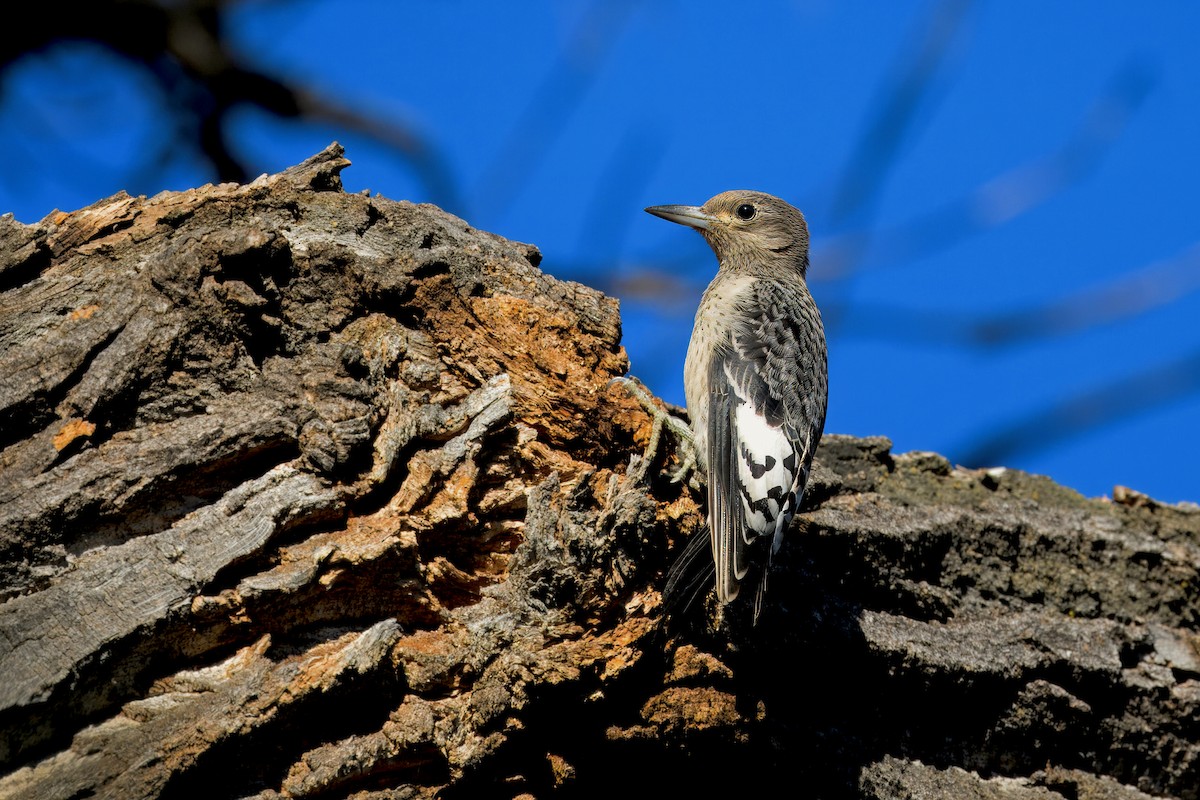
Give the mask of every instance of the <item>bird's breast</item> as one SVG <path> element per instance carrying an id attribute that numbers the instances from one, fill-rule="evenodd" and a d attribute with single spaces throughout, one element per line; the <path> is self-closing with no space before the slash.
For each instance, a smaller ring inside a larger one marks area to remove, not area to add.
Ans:
<path id="1" fill-rule="evenodd" d="M 719 273 L 706 289 L 696 313 L 693 331 L 685 362 L 684 377 L 686 402 L 694 438 L 697 457 L 702 469 L 707 471 L 707 441 L 709 394 L 709 371 L 714 351 L 719 346 L 729 344 L 743 296 L 752 289 L 753 279 L 743 275 L 725 275 Z"/>

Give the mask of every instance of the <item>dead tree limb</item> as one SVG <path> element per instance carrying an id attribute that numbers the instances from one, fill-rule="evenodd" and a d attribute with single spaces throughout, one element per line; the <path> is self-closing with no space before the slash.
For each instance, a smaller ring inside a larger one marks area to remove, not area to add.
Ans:
<path id="1" fill-rule="evenodd" d="M 0 797 L 560 797 L 808 787 L 814 796 L 1036 798 L 1200 797 L 1200 511 L 1121 492 L 1114 501 L 1087 500 L 1047 479 L 1004 470 L 958 470 L 935 454 L 892 454 L 887 440 L 827 436 L 803 514 L 781 557 L 764 618 L 752 629 L 741 607 L 707 608 L 668 630 L 657 594 L 672 550 L 701 527 L 700 498 L 664 477 L 666 454 L 643 460 L 651 421 L 611 378 L 627 372 L 616 301 L 538 271 L 538 250 L 482 232 L 435 208 L 342 192 L 338 174 L 348 164 L 337 145 L 282 174 L 145 199 L 119 195 L 31 226 L 0 219 L 0 793 Z"/>

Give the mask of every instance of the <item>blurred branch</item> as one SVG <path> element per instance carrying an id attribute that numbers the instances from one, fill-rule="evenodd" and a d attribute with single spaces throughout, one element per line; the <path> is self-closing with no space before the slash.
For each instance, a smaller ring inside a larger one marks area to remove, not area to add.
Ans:
<path id="1" fill-rule="evenodd" d="M 1126 124 L 1152 90 L 1156 77 L 1142 63 L 1129 63 L 1116 73 L 1108 89 L 1091 107 L 1077 131 L 1057 152 L 1015 168 L 936 210 L 886 231 L 860 230 L 822 241 L 821 256 L 813 260 L 821 280 L 838 280 L 849 271 L 863 268 L 860 258 L 870 242 L 877 263 L 902 264 L 1007 222 L 1041 204 L 1092 172 L 1111 146 L 1125 130 Z"/>
<path id="2" fill-rule="evenodd" d="M 1005 463 L 1018 453 L 1025 454 L 1044 450 L 1061 441 L 1114 422 L 1127 420 L 1137 414 L 1179 399 L 1200 390 L 1200 351 L 1196 351 L 1180 360 L 1139 372 L 1081 394 L 1043 410 L 1037 411 L 1011 424 L 978 437 L 976 443 L 963 446 L 951 452 L 966 452 L 959 461 L 966 466 L 982 467 Z M 1121 457 L 1117 452 L 1114 461 Z"/>
<path id="3" fill-rule="evenodd" d="M 903 55 L 892 73 L 899 76 L 886 91 L 853 151 L 833 199 L 829 216 L 831 232 L 847 228 L 859 232 L 836 253 L 840 263 L 833 272 L 843 284 L 826 293 L 835 301 L 823 314 L 827 331 L 834 333 L 842 322 L 836 301 L 838 296 L 845 297 L 850 290 L 849 280 L 862 255 L 869 246 L 876 204 L 894 164 L 901 144 L 912 128 L 918 109 L 931 90 L 935 79 L 962 25 L 971 0 L 941 0 L 926 20 L 915 52 Z"/>
<path id="4" fill-rule="evenodd" d="M 560 276 L 586 275 L 589 285 L 621 300 L 648 304 L 673 313 L 680 307 L 685 307 L 688 315 L 693 314 L 702 291 L 716 269 L 716 262 L 707 246 L 697 237 L 704 251 L 677 253 L 668 255 L 619 259 L 605 257 L 570 260 L 556 260 L 555 273 Z M 707 273 L 701 267 L 706 258 L 712 264 Z"/>
<path id="5" fill-rule="evenodd" d="M 922 100 L 926 97 L 961 26 L 963 18 L 971 4 L 970 0 L 942 0 L 925 22 L 922 38 L 914 55 L 905 55 L 895 72 L 900 76 L 887 92 L 854 150 L 834 199 L 830 216 L 835 229 L 853 219 L 862 223 L 871 214 L 875 202 L 895 161 L 899 147 L 911 127 Z"/>
<path id="6" fill-rule="evenodd" d="M 1134 317 L 1171 303 L 1200 289 L 1200 245 L 1194 245 L 1176 258 L 1150 265 L 1120 277 L 1106 285 L 1087 289 L 1047 305 L 997 317 L 976 325 L 971 337 L 980 344 L 992 346 L 1030 339 L 1064 335 Z"/>
<path id="7" fill-rule="evenodd" d="M 560 135 L 596 76 L 601 62 L 610 52 L 637 4 L 637 0 L 596 0 L 583 15 L 569 40 L 539 86 L 532 93 L 513 130 L 482 177 L 475 196 L 477 209 L 494 219 L 504 212 L 526 182 L 525 177 L 531 174 Z"/>
<path id="8" fill-rule="evenodd" d="M 610 289 L 601 289 L 616 296 L 624 302 L 634 302 L 653 306 L 663 318 L 684 317 L 690 320 L 695 313 L 705 285 L 683 279 L 678 275 L 651 269 L 633 271 L 627 274 L 617 274 L 610 276 L 604 281 Z M 681 269 L 681 274 L 687 273 Z"/>
<path id="9" fill-rule="evenodd" d="M 1067 335 L 1132 318 L 1168 305 L 1200 290 L 1200 242 L 1176 257 L 1139 268 L 1103 285 L 1086 288 L 1050 303 L 980 319 L 979 314 L 906 309 L 858 303 L 840 310 L 845 316 L 845 333 L 885 337 L 890 341 L 906 340 L 931 344 L 971 347 L 997 347 Z"/>
<path id="10" fill-rule="evenodd" d="M 666 149 L 665 139 L 645 123 L 630 126 L 612 154 L 583 216 L 578 252 L 587 253 L 590 258 L 602 264 L 613 262 L 624 247 L 625 239 L 636 217 L 628 211 L 642 195 Z"/>
<path id="11" fill-rule="evenodd" d="M 129 2 L 83 2 L 29 5 L 25 10 L 28 19 L 20 26 L 10 25 L 0 35 L 0 75 L 25 56 L 74 40 L 93 41 L 144 69 L 161 87 L 181 143 L 194 147 L 211 166 L 218 180 L 244 182 L 260 172 L 244 163 L 229 140 L 230 113 L 244 105 L 260 109 L 280 118 L 330 124 L 354 130 L 401 154 L 428 189 L 433 201 L 453 209 L 461 206 L 448 170 L 433 144 L 399 121 L 385 121 L 361 114 L 300 85 L 283 81 L 250 66 L 233 51 L 224 34 L 226 8 L 238 4 L 230 0 L 158 1 L 136 0 Z"/>

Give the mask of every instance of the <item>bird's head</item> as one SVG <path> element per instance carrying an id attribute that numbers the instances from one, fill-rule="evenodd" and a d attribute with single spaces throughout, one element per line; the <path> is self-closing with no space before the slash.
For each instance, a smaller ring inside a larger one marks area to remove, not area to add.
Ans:
<path id="1" fill-rule="evenodd" d="M 646 208 L 647 212 L 665 219 L 697 229 L 705 238 L 716 254 L 722 268 L 757 271 L 791 267 L 805 273 L 808 263 L 809 235 L 805 218 L 800 211 L 780 198 L 760 192 L 735 190 L 718 194 L 701 206 L 665 205 Z"/>

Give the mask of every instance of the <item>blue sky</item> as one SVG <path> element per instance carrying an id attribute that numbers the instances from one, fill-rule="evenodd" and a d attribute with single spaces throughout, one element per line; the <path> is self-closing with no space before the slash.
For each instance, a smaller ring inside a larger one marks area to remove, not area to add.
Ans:
<path id="1" fill-rule="evenodd" d="M 509 4 L 470 2 L 311 2 L 248 2 L 235 14 L 230 34 L 245 60 L 365 114 L 409 125 L 435 146 L 452 191 L 432 189 L 404 158 L 362 135 L 333 125 L 283 122 L 249 109 L 235 122 L 235 148 L 258 171 L 278 171 L 339 140 L 353 164 L 342 176 L 348 190 L 444 204 L 477 227 L 540 246 L 547 272 L 598 286 L 622 299 L 625 339 L 634 372 L 669 401 L 682 402 L 682 363 L 696 303 L 716 264 L 698 235 L 642 213 L 646 204 L 695 203 L 733 187 L 780 194 L 806 212 L 815 244 L 809 281 L 829 327 L 832 382 L 827 432 L 888 435 L 898 450 L 937 450 L 959 464 L 993 454 L 1002 464 L 1050 476 L 1093 497 L 1121 483 L 1165 501 L 1200 500 L 1195 455 L 1200 447 L 1200 177 L 1200 6 L 1184 3 L 1075 5 L 1034 2 L 758 2 L 555 0 Z M 76 209 L 120 189 L 148 194 L 212 181 L 203 160 L 179 147 L 162 159 L 146 159 L 172 141 L 157 88 L 135 68 L 92 46 L 80 43 L 28 58 L 11 68 L 0 87 L 0 139 L 10 158 L 0 178 L 0 209 L 31 223 L 55 208 Z M 868 191 L 852 203 L 844 189 L 857 168 Z M 925 80 L 909 81 L 915 64 L 926 64 Z M 915 88 L 882 123 L 880 113 Z"/>

